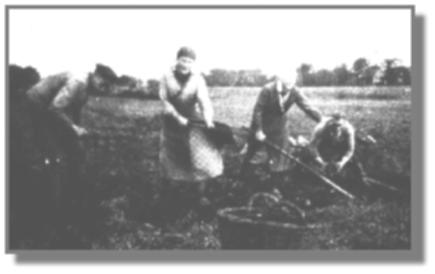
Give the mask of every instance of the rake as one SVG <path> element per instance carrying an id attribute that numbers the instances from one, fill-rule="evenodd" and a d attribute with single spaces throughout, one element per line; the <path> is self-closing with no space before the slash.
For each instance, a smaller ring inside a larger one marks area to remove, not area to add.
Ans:
<path id="1" fill-rule="evenodd" d="M 330 179 L 321 174 L 316 170 L 303 162 L 299 159 L 268 140 L 263 141 L 263 143 L 270 147 L 274 149 L 284 156 L 294 161 L 298 164 L 306 169 L 318 178 L 325 183 L 350 199 L 355 199 L 355 196 L 341 187 Z M 221 143 L 234 143 L 233 132 L 232 128 L 224 123 L 219 122 L 215 122 L 215 128 L 207 128 L 204 121 L 200 120 L 193 120 L 189 121 L 191 125 L 203 128 L 207 130 L 211 134 L 217 136 L 224 142 Z M 249 132 L 249 129 L 245 129 L 245 130 Z"/>

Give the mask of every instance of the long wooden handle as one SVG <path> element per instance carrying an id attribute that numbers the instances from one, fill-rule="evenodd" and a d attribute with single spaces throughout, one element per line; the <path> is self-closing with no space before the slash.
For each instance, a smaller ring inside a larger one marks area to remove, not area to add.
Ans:
<path id="1" fill-rule="evenodd" d="M 321 174 L 311 167 L 301 161 L 297 158 L 291 155 L 279 147 L 267 140 L 265 140 L 264 143 L 269 146 L 273 148 L 288 158 L 296 162 L 308 170 L 319 178 L 324 182 L 338 191 L 346 196 L 351 199 L 355 199 L 355 196 L 350 193 L 342 188 L 331 180 Z"/>
<path id="2" fill-rule="evenodd" d="M 399 189 L 395 187 L 382 182 L 378 180 L 372 178 L 366 177 L 366 179 L 365 179 L 368 183 L 380 186 L 393 192 L 400 192 L 400 190 Z"/>

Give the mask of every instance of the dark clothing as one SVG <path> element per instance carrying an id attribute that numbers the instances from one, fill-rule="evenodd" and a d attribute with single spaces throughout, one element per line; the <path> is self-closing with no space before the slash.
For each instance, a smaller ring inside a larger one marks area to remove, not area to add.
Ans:
<path id="1" fill-rule="evenodd" d="M 30 105 L 29 110 L 32 116 L 33 125 L 34 131 L 35 141 L 44 154 L 48 157 L 54 157 L 59 153 L 67 157 L 70 162 L 74 162 L 78 164 L 82 159 L 83 152 L 81 151 L 79 139 L 74 130 L 70 127 L 66 126 L 64 122 L 59 117 L 52 114 L 52 112 L 45 110 L 33 105 Z"/>
<path id="2" fill-rule="evenodd" d="M 26 95 L 31 104 L 40 109 L 48 111 L 59 118 L 67 126 L 71 127 L 72 125 L 80 122 L 80 113 L 82 108 L 88 99 L 88 95 L 86 89 L 87 83 L 82 82 L 75 79 L 69 73 L 62 73 L 50 76 L 43 79 L 27 91 Z"/>
<path id="3" fill-rule="evenodd" d="M 281 107 L 279 100 L 276 81 L 264 86 L 259 95 L 254 110 L 251 126 L 251 130 L 255 132 L 256 130 L 261 129 L 265 132 L 266 136 L 271 137 L 276 135 L 280 136 L 288 127 L 286 114 L 289 109 L 295 104 L 312 119 L 317 122 L 319 122 L 321 118 L 320 114 L 317 110 L 310 106 L 306 99 L 303 95 L 300 90 L 295 87 L 282 87 L 290 93 L 290 95 Z"/>
<path id="4" fill-rule="evenodd" d="M 322 137 L 321 137 L 317 148 L 320 155 L 325 162 L 336 162 L 341 160 L 345 154 L 349 151 L 350 147 L 349 141 L 349 133 L 344 130 L 342 136 L 337 140 L 327 135 L 327 132 L 325 131 Z"/>
<path id="5" fill-rule="evenodd" d="M 367 194 L 368 189 L 368 185 L 366 181 L 368 177 L 362 165 L 361 161 L 358 160 L 357 157 L 353 157 L 343 168 L 339 173 L 334 175 L 330 176 L 332 180 L 336 182 L 345 189 L 358 196 L 363 196 Z"/>
<path id="6" fill-rule="evenodd" d="M 74 130 L 66 125 L 58 116 L 53 115 L 50 111 L 44 110 L 30 103 L 27 110 L 31 116 L 32 125 L 31 126 L 33 141 L 36 151 L 42 158 L 38 157 L 38 171 L 34 176 L 42 176 L 44 179 L 46 190 L 43 194 L 49 208 L 48 214 L 53 214 L 53 221 L 60 222 L 67 221 L 62 217 L 76 206 L 72 204 L 76 202 L 82 203 L 85 186 L 81 176 L 83 164 L 85 161 L 85 155 L 79 139 Z"/>
<path id="7" fill-rule="evenodd" d="M 191 73 L 185 74 L 183 74 L 179 72 L 176 70 L 173 72 L 175 77 L 181 86 L 185 86 L 185 85 L 189 79 L 191 75 Z"/>
<path id="8" fill-rule="evenodd" d="M 61 73 L 44 78 L 32 87 L 26 93 L 26 99 L 30 109 L 34 113 L 35 127 L 47 130 L 52 135 L 67 134 L 71 138 L 76 135 L 72 127 L 75 123 L 77 126 L 80 122 L 80 117 L 81 111 L 88 97 L 86 88 L 88 84 L 74 79 L 69 73 Z"/>
<path id="9" fill-rule="evenodd" d="M 295 104 L 313 120 L 319 122 L 321 118 L 320 113 L 308 104 L 307 100 L 300 91 L 295 87 L 289 87 L 283 86 L 284 91 L 289 95 L 284 97 L 284 101 L 280 101 L 279 93 L 277 87 L 277 82 L 271 82 L 264 86 L 259 95 L 254 108 L 251 125 L 251 135 L 248 142 L 248 151 L 245 157 L 242 169 L 246 168 L 250 161 L 265 145 L 255 140 L 255 132 L 262 129 L 268 140 L 277 146 L 286 149 L 289 145 L 288 137 L 290 136 L 290 122 L 287 113 L 291 107 Z M 289 160 L 273 149 L 265 147 L 265 150 L 268 155 L 270 170 L 276 172 L 285 171 L 289 166 Z"/>
<path id="10" fill-rule="evenodd" d="M 82 82 L 75 79 L 68 73 L 61 73 L 44 78 L 26 92 L 26 103 L 33 122 L 32 126 L 35 138 L 36 145 L 44 156 L 45 164 L 49 164 L 52 166 L 63 163 L 67 165 L 67 179 L 63 178 L 59 178 L 54 174 L 54 182 L 51 182 L 58 192 L 78 190 L 80 183 L 79 177 L 81 168 L 84 161 L 84 153 L 78 136 L 72 126 L 80 124 L 80 114 L 83 107 L 87 100 L 87 83 Z M 62 194 L 56 193 L 54 198 L 57 206 L 64 200 Z"/>

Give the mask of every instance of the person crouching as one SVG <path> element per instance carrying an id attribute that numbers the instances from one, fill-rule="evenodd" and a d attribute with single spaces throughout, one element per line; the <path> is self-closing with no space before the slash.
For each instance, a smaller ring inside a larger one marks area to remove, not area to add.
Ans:
<path id="1" fill-rule="evenodd" d="M 325 117 L 315 128 L 312 137 L 311 146 L 316 161 L 328 176 L 348 185 L 348 187 L 357 189 L 362 191 L 361 187 L 365 185 L 366 174 L 361 164 L 355 156 L 355 129 L 351 123 L 342 118 L 342 114 L 335 114 L 329 117 Z"/>

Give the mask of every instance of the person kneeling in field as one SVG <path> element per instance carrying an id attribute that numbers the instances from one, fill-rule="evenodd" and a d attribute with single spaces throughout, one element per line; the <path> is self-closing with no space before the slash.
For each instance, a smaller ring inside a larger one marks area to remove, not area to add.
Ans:
<path id="1" fill-rule="evenodd" d="M 353 181 L 357 184 L 351 186 L 359 188 L 367 183 L 365 181 L 366 175 L 361 164 L 355 157 L 355 130 L 353 126 L 339 114 L 335 114 L 330 117 L 325 117 L 314 129 L 311 145 L 314 155 L 316 161 L 329 176 L 341 180 L 345 178 L 346 182 Z"/>

